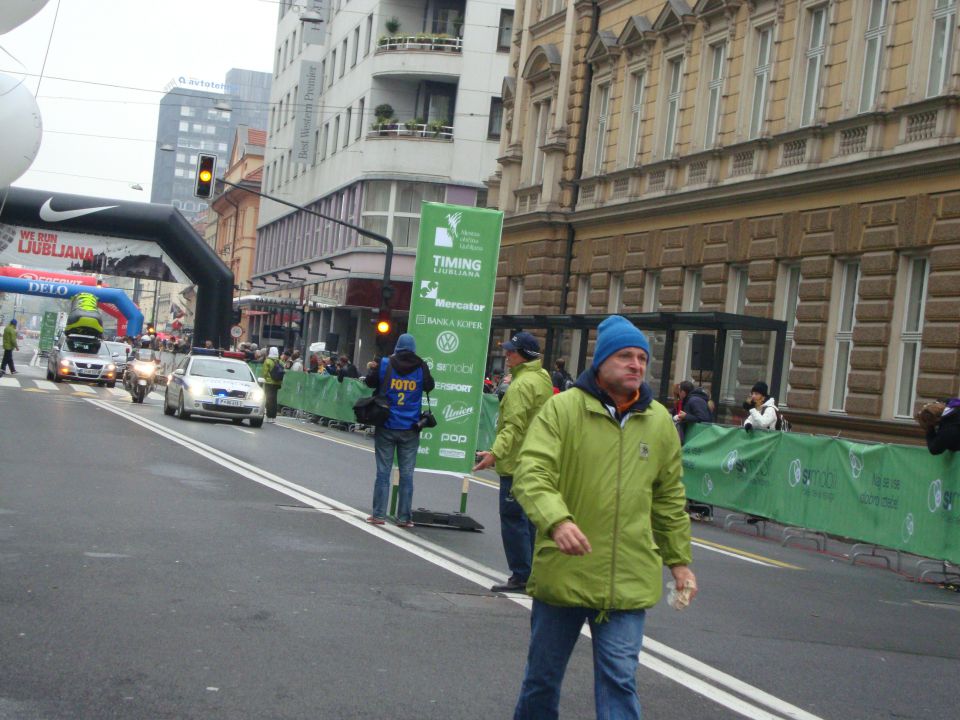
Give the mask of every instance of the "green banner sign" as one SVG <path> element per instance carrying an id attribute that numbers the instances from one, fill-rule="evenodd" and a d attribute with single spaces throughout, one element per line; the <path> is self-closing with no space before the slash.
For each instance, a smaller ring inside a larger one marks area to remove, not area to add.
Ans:
<path id="1" fill-rule="evenodd" d="M 39 336 L 38 348 L 40 352 L 48 351 L 52 348 L 56 332 L 58 317 L 58 313 L 49 311 L 44 313 L 41 324 L 40 337 Z"/>
<path id="2" fill-rule="evenodd" d="M 423 202 L 408 328 L 416 340 L 418 353 L 429 365 L 436 384 L 431 400 L 438 425 L 422 432 L 417 468 L 464 476 L 471 471 L 477 446 L 477 436 L 503 217 L 499 211 Z"/>
<path id="3" fill-rule="evenodd" d="M 698 425 L 688 436 L 683 450 L 684 482 L 691 499 L 766 517 L 778 522 L 821 531 L 923 556 L 960 562 L 960 458 L 954 452 L 932 457 L 925 448 L 895 445 L 867 445 L 833 438 L 781 432 L 749 432 L 715 425 Z"/>

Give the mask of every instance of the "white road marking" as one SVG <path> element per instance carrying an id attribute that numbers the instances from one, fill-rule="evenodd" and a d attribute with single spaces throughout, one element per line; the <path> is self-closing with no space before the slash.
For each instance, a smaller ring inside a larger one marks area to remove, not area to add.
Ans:
<path id="1" fill-rule="evenodd" d="M 45 390 L 51 390 L 55 391 L 60 389 L 59 385 L 51 381 L 47 380 L 34 380 L 35 385 L 39 388 Z"/>
<path id="2" fill-rule="evenodd" d="M 126 389 L 119 387 L 115 387 L 113 388 L 106 388 L 109 393 L 115 396 L 124 396 L 128 395 L 128 391 Z"/>
<path id="3" fill-rule="evenodd" d="M 73 388 L 74 392 L 85 394 L 96 394 L 96 390 L 91 386 L 79 383 L 70 383 L 70 387 Z"/>
<path id="4" fill-rule="evenodd" d="M 233 457 L 224 452 L 102 401 L 89 398 L 91 403 L 128 420 L 189 449 L 223 467 L 349 524 L 365 532 L 480 586 L 488 587 L 492 581 L 502 581 L 505 577 L 494 570 L 408 532 L 388 525 L 374 526 L 364 522 L 366 513 Z M 817 716 L 666 645 L 646 635 L 640 661 L 643 666 L 676 682 L 708 699 L 752 720 L 823 720 Z M 528 608 L 532 606 L 532 599 L 520 596 L 510 596 L 510 600 Z M 742 698 L 730 693 L 738 693 Z"/>
<path id="5" fill-rule="evenodd" d="M 778 567 L 771 563 L 766 562 L 750 557 L 745 556 L 732 552 L 694 541 L 693 540 L 692 544 L 702 549 L 721 554 L 751 563 L 757 564 L 765 567 L 776 568 Z"/>
<path id="6" fill-rule="evenodd" d="M 5 377 L 0 377 L 0 387 L 14 387 L 19 388 L 21 385 L 18 379 L 13 377 Z"/>

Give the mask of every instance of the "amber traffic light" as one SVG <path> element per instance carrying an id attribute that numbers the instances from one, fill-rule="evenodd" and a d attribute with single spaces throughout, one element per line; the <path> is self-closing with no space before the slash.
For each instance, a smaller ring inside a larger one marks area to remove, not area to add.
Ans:
<path id="1" fill-rule="evenodd" d="M 212 197 L 213 191 L 217 156 L 212 154 L 199 153 L 198 158 L 196 172 L 195 196 L 203 198 L 208 198 Z"/>

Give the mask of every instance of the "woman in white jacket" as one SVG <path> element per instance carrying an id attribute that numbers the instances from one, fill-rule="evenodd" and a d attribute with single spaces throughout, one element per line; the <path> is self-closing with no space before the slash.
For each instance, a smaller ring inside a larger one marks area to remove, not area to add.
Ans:
<path id="1" fill-rule="evenodd" d="M 761 381 L 754 384 L 751 391 L 750 397 L 742 406 L 749 412 L 743 424 L 744 429 L 749 432 L 754 429 L 771 430 L 776 429 L 778 413 L 774 397 L 769 397 L 768 385 Z"/>

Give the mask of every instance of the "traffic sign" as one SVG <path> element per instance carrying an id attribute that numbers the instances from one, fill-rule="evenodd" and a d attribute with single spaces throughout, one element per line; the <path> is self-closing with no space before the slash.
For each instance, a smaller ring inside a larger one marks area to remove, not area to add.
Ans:
<path id="1" fill-rule="evenodd" d="M 235 338 L 239 338 L 243 336 L 244 332 L 243 328 L 239 325 L 235 325 L 231 327 L 230 332 L 231 337 Z"/>

